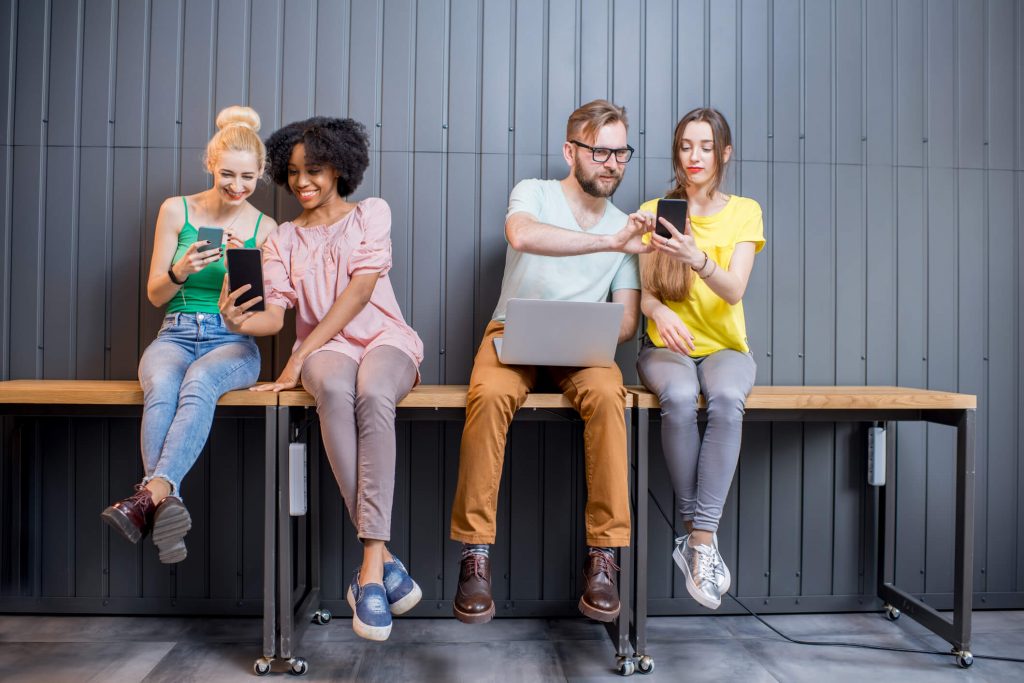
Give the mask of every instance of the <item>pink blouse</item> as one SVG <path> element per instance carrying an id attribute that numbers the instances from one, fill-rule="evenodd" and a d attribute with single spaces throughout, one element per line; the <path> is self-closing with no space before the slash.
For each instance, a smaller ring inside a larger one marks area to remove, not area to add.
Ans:
<path id="1" fill-rule="evenodd" d="M 368 198 L 359 202 L 355 209 L 338 222 L 329 226 L 300 227 L 291 222 L 283 222 L 263 243 L 263 267 L 266 303 L 297 310 L 295 350 L 323 318 L 355 275 L 376 272 L 380 275 L 369 302 L 346 326 L 319 349 L 340 352 L 359 362 L 368 351 L 379 346 L 392 346 L 408 354 L 418 368 L 423 358 L 423 345 L 418 335 L 404 320 L 387 274 L 392 265 L 390 236 L 391 214 L 388 204 L 381 198 Z"/>

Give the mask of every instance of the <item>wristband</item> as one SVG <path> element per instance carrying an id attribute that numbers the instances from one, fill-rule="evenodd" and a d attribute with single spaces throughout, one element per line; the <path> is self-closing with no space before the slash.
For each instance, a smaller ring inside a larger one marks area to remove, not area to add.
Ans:
<path id="1" fill-rule="evenodd" d="M 176 285 L 181 286 L 185 284 L 187 277 L 183 280 L 178 280 L 173 270 L 173 264 L 169 267 L 167 272 L 170 280 Z"/>
<path id="2" fill-rule="evenodd" d="M 695 270 L 699 275 L 706 267 L 709 261 L 709 257 L 706 251 L 703 253 L 705 257 L 703 262 L 701 266 Z"/>

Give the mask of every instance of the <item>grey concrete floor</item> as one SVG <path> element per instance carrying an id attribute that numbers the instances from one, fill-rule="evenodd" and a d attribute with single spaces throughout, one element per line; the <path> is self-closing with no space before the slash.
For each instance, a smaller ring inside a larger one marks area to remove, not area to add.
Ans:
<path id="1" fill-rule="evenodd" d="M 294 680 L 278 662 L 268 678 L 256 679 L 251 668 L 261 649 L 259 619 L 202 618 L 35 616 L 0 615 L 0 680 L 7 682 L 233 681 L 278 680 L 385 682 L 389 683 L 456 682 L 615 681 L 613 651 L 602 626 L 582 619 L 542 620 L 499 619 L 483 626 L 467 626 L 450 619 L 398 619 L 388 643 L 364 642 L 352 633 L 348 619 L 337 618 L 325 626 L 310 626 L 295 652 L 309 661 L 309 673 Z M 1024 664 L 978 659 L 969 670 L 958 669 L 950 657 L 844 648 L 800 646 L 784 641 L 750 616 L 653 617 L 649 622 L 649 651 L 657 665 L 652 675 L 632 678 L 637 683 L 652 681 L 916 681 L 1024 681 Z M 948 645 L 906 617 L 890 624 L 879 614 L 773 615 L 765 618 L 789 636 L 802 639 L 835 640 L 919 649 L 948 650 Z M 974 612 L 973 653 L 1024 657 L 1024 612 Z"/>

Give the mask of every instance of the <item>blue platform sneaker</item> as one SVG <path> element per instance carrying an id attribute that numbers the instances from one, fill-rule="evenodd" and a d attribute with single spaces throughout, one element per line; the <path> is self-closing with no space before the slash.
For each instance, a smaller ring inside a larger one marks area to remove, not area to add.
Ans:
<path id="1" fill-rule="evenodd" d="M 359 581 L 359 571 L 354 575 L 347 594 L 347 601 L 353 612 L 353 629 L 356 634 L 365 639 L 376 641 L 383 641 L 388 639 L 392 628 L 392 620 L 386 592 L 382 584 L 370 583 L 360 586 Z"/>
<path id="2" fill-rule="evenodd" d="M 391 613 L 395 615 L 401 615 L 412 609 L 422 598 L 422 590 L 409 574 L 406 568 L 397 557 L 392 556 L 392 560 L 383 564 L 383 583 L 386 591 Z"/>

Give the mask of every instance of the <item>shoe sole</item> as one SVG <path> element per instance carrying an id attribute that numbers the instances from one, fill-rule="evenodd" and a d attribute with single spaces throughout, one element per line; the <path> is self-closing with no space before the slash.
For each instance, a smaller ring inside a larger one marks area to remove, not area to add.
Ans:
<path id="1" fill-rule="evenodd" d="M 101 519 L 109 526 L 116 531 L 124 538 L 133 544 L 138 543 L 142 536 L 141 532 L 128 518 L 122 511 L 117 508 L 110 506 L 101 513 Z"/>
<path id="2" fill-rule="evenodd" d="M 685 578 L 685 582 L 688 593 L 700 604 L 709 609 L 715 610 L 721 605 L 720 599 L 717 603 L 709 600 L 698 590 L 693 580 L 690 572 L 678 548 L 672 552 L 673 560 L 682 572 Z"/>
<path id="3" fill-rule="evenodd" d="M 470 624 L 480 624 L 489 622 L 495 616 L 495 606 L 493 602 L 485 612 L 477 613 L 466 613 L 459 610 L 453 602 L 453 613 L 457 620 L 463 623 Z"/>
<path id="4" fill-rule="evenodd" d="M 370 626 L 359 620 L 356 610 L 354 595 L 350 585 L 346 592 L 346 600 L 353 613 L 352 626 L 355 633 L 359 636 L 368 640 L 380 642 L 388 639 L 392 629 L 392 625 L 381 627 Z"/>
<path id="5" fill-rule="evenodd" d="M 186 508 L 182 505 L 165 506 L 158 507 L 157 511 L 154 516 L 153 531 L 153 541 L 159 551 L 159 559 L 161 563 L 169 564 L 181 562 L 187 557 L 187 550 L 183 538 L 191 528 L 191 518 Z"/>
<path id="6" fill-rule="evenodd" d="M 590 605 L 581 596 L 578 606 L 579 611 L 587 617 L 602 622 L 612 622 L 619 616 L 620 610 L 618 607 L 612 611 L 599 609 Z"/>

